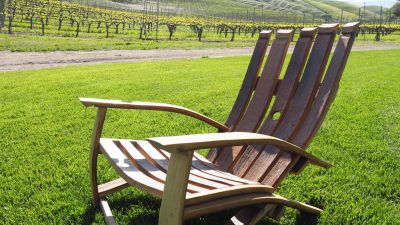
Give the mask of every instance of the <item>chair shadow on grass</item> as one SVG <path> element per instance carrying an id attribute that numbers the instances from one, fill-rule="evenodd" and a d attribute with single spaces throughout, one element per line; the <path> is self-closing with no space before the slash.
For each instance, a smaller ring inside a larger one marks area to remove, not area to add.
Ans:
<path id="1" fill-rule="evenodd" d="M 138 194 L 136 195 L 127 196 L 125 195 L 120 197 L 122 198 L 114 199 L 109 201 L 110 207 L 113 211 L 113 214 L 118 223 L 118 215 L 130 214 L 132 215 L 127 215 L 127 224 L 144 225 L 158 225 L 158 217 L 161 200 L 155 197 L 153 197 L 147 194 Z M 239 209 L 231 209 L 207 215 L 207 216 L 192 219 L 185 221 L 185 225 L 218 225 L 225 224 Z M 316 225 L 318 220 L 319 215 L 302 212 L 296 213 L 296 225 Z M 92 204 L 89 204 L 81 218 L 81 225 L 92 224 L 95 220 L 96 214 L 100 210 L 94 208 Z M 267 225 L 280 225 L 279 221 L 265 217 L 260 224 Z M 140 212 L 132 213 L 134 208 L 141 208 Z M 318 208 L 322 206 L 314 203 Z"/>
<path id="2" fill-rule="evenodd" d="M 119 212 L 120 215 L 126 213 L 130 213 L 132 209 L 139 208 L 143 209 L 142 212 L 132 214 L 132 218 L 128 218 L 129 224 L 146 225 L 150 225 L 157 224 L 158 218 L 158 213 L 161 201 L 149 195 L 137 194 L 138 195 L 128 196 L 124 195 L 124 198 L 113 199 L 108 201 L 110 206 L 118 223 L 118 214 L 115 212 Z M 90 202 L 85 211 L 82 215 L 80 219 L 81 225 L 92 224 L 95 220 L 97 213 L 101 213 L 100 208 L 94 208 Z"/>
<path id="3" fill-rule="evenodd" d="M 318 219 L 320 215 L 318 214 L 314 214 L 305 212 L 301 212 L 296 214 L 296 225 L 314 225 L 318 224 Z M 321 204 L 322 200 L 320 199 L 313 198 L 306 204 L 312 205 L 321 209 L 324 209 L 324 207 L 322 203 Z"/>

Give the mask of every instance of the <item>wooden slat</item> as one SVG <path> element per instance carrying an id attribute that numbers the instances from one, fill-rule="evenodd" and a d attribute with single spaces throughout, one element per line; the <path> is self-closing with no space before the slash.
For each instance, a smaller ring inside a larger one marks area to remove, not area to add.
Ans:
<path id="1" fill-rule="evenodd" d="M 276 38 L 279 39 L 286 39 L 290 38 L 291 39 L 293 35 L 293 30 L 287 30 L 279 29 L 276 34 Z"/>
<path id="2" fill-rule="evenodd" d="M 224 125 L 232 129 L 236 128 L 237 123 L 242 117 L 248 104 L 253 92 L 257 82 L 258 75 L 260 71 L 265 55 L 271 35 L 272 31 L 262 31 L 254 49 L 253 54 L 241 87 L 238 96 Z M 217 157 L 218 153 L 217 149 L 213 149 L 208 152 L 207 159 L 213 162 Z"/>
<path id="3" fill-rule="evenodd" d="M 280 85 L 277 90 L 275 101 L 268 116 L 258 132 L 267 135 L 271 134 L 281 120 L 279 119 L 273 119 L 273 115 L 278 112 L 280 113 L 280 118 L 284 117 L 298 84 L 298 82 L 302 73 L 309 54 L 316 31 L 316 27 L 312 29 L 302 29 L 300 34 L 301 36 L 297 42 L 287 69 L 283 79 L 280 83 Z M 235 175 L 244 176 L 250 168 L 255 159 L 258 157 L 264 146 L 256 145 L 258 146 L 248 146 L 232 170 Z"/>
<path id="4" fill-rule="evenodd" d="M 195 167 L 200 169 L 206 173 L 209 173 L 215 176 L 222 177 L 226 179 L 232 180 L 237 182 L 241 182 L 243 184 L 258 184 L 258 182 L 256 182 L 248 180 L 235 176 L 230 173 L 222 171 L 219 170 L 216 166 L 206 159 L 200 155 L 195 153 L 194 155 L 196 159 L 198 159 L 199 164 L 194 164 Z M 193 160 L 193 162 L 198 162 L 195 160 Z"/>
<path id="5" fill-rule="evenodd" d="M 121 140 L 120 142 L 122 146 L 119 146 L 122 151 L 128 153 L 124 155 L 126 155 L 137 168 L 150 177 L 160 182 L 165 183 L 166 178 L 166 174 L 163 170 L 159 170 L 158 168 L 151 164 L 149 162 L 143 154 L 132 145 L 130 141 L 126 140 Z M 209 189 L 212 189 L 220 187 L 226 187 L 222 185 L 220 186 L 214 186 L 211 184 L 205 184 L 206 182 L 199 181 L 195 179 L 193 182 L 188 184 L 188 192 L 191 193 L 206 191 Z"/>
<path id="6" fill-rule="evenodd" d="M 272 31 L 265 31 L 260 34 L 260 38 L 258 40 L 254 49 L 252 57 L 245 76 L 240 90 L 236 100 L 225 124 L 229 128 L 233 129 L 242 116 L 248 104 L 250 98 L 254 89 L 257 77 L 261 68 L 268 45 L 271 35 Z"/>
<path id="7" fill-rule="evenodd" d="M 321 86 L 315 99 L 312 107 L 306 118 L 304 123 L 302 127 L 292 142 L 298 143 L 302 146 L 307 146 L 317 130 L 320 126 L 328 110 L 330 105 L 335 97 L 339 86 L 339 82 L 343 73 L 345 67 L 354 41 L 355 35 L 342 35 L 339 39 L 335 49 L 335 51 L 325 76 Z M 349 25 L 345 25 L 348 30 L 355 30 L 359 23 L 352 23 Z"/>
<path id="8" fill-rule="evenodd" d="M 355 35 L 359 28 L 360 22 L 350 22 L 352 23 L 348 23 L 343 26 L 341 32 L 342 30 L 342 34 L 351 34 Z"/>
<path id="9" fill-rule="evenodd" d="M 311 163 L 325 167 L 329 167 L 329 164 L 298 147 L 286 141 L 270 136 L 256 133 L 242 132 L 229 132 L 227 133 L 197 134 L 191 135 L 150 138 L 147 139 L 154 147 L 168 151 L 173 153 L 178 152 L 192 151 L 198 149 L 224 146 L 247 145 L 252 145 L 256 144 L 261 145 L 272 145 L 280 148 L 284 151 L 307 158 Z"/>
<path id="10" fill-rule="evenodd" d="M 294 95 L 292 102 L 276 130 L 272 135 L 285 140 L 290 140 L 290 138 L 297 130 L 302 123 L 305 115 L 311 106 L 325 69 L 334 40 L 336 31 L 329 34 L 319 34 L 316 39 L 314 44 L 303 75 Z M 270 172 L 276 162 L 280 167 L 284 167 L 286 165 L 280 165 L 276 159 L 280 157 L 281 153 L 278 148 L 271 146 L 267 146 L 261 153 L 247 173 L 243 178 L 261 181 L 273 186 L 275 183 L 271 183 L 273 179 L 282 175 L 279 173 L 280 169 L 274 172 Z M 266 164 L 267 160 L 271 164 Z M 265 174 L 261 172 L 265 170 Z"/>
<path id="11" fill-rule="evenodd" d="M 268 135 L 272 134 L 281 119 L 273 119 L 273 115 L 277 112 L 281 113 L 280 118 L 283 118 L 287 110 L 287 108 L 290 104 L 298 85 L 299 80 L 303 71 L 308 58 L 313 40 L 316 32 L 316 28 L 312 29 L 314 30 L 306 29 L 307 34 L 300 38 L 297 42 L 295 47 L 290 61 L 283 79 L 281 83 L 280 87 L 277 91 L 275 100 L 270 112 L 264 123 L 260 128 L 259 133 Z M 303 32 L 301 30 L 301 35 Z"/>
<path id="12" fill-rule="evenodd" d="M 114 143 L 112 139 L 100 139 L 100 148 L 103 153 L 106 157 L 110 163 L 120 176 L 126 180 L 129 184 L 138 188 L 155 196 L 161 197 L 164 188 L 164 184 L 153 179 L 149 177 L 143 173 L 131 164 L 130 160 L 122 153 Z"/>
<path id="13" fill-rule="evenodd" d="M 137 141 L 138 147 L 140 150 L 141 148 L 143 152 L 146 152 L 143 154 L 148 154 L 148 160 L 153 163 L 153 165 L 157 166 L 160 170 L 167 171 L 168 167 L 168 161 L 170 157 L 169 153 L 163 153 L 163 154 L 156 149 L 149 143 L 145 141 Z M 229 185 L 235 185 L 242 184 L 235 181 L 231 179 L 232 180 L 222 178 L 205 173 L 201 171 L 195 167 L 193 167 L 193 164 L 196 165 L 196 161 L 195 157 L 192 161 L 191 174 L 189 178 L 191 178 L 193 175 L 202 178 L 207 179 L 211 181 L 218 182 L 222 184 Z"/>
<path id="14" fill-rule="evenodd" d="M 199 192 L 206 191 L 206 189 L 211 189 L 222 188 L 227 187 L 233 185 L 226 182 L 214 181 L 218 179 L 207 179 L 207 175 L 200 172 L 192 167 L 190 170 L 188 189 L 191 189 L 191 187 L 198 186 L 202 187 L 202 190 L 197 191 Z M 168 171 L 168 164 L 169 158 L 167 158 L 152 146 L 148 143 L 142 141 L 138 141 L 137 144 L 141 152 L 144 156 L 149 162 L 151 161 L 158 167 L 153 169 L 159 169 L 162 171 Z"/>
<path id="15" fill-rule="evenodd" d="M 309 143 L 319 128 L 335 96 L 338 89 L 339 82 L 345 66 L 353 44 L 355 36 L 355 34 L 349 31 L 357 29 L 358 23 L 354 23 L 354 29 L 352 29 L 348 26 L 349 33 L 340 37 L 336 49 L 329 66 L 321 86 L 320 87 L 316 96 L 314 102 L 305 119 L 299 131 L 292 138 L 294 142 L 299 144 L 302 146 L 307 147 Z M 283 154 L 283 156 L 279 161 L 279 165 L 274 166 L 273 170 L 283 174 L 279 177 L 275 176 L 268 178 L 270 183 L 273 182 L 277 185 L 281 182 L 285 175 L 299 162 L 299 158 Z M 302 170 L 302 166 L 298 165 L 296 167 L 296 171 Z M 300 163 L 305 166 L 305 162 L 301 160 Z"/>
<path id="16" fill-rule="evenodd" d="M 207 148 L 213 147 L 226 146 L 245 145 L 252 144 L 271 144 L 287 149 L 292 149 L 296 152 L 302 152 L 302 149 L 285 141 L 272 136 L 265 135 L 256 133 L 244 132 L 228 132 L 226 133 L 196 134 L 190 135 L 173 136 L 163 137 L 147 138 L 146 140 L 150 142 L 154 147 L 165 150 L 169 152 L 179 152 L 190 151 Z"/>
<path id="17" fill-rule="evenodd" d="M 218 189 L 205 192 L 201 193 L 197 193 L 188 195 L 185 202 L 185 206 L 188 206 L 202 203 L 216 199 L 226 197 L 238 195 L 248 194 L 255 193 L 272 193 L 274 189 L 270 186 L 259 184 L 246 184 L 244 185 L 240 185 L 232 187 Z"/>
<path id="18" fill-rule="evenodd" d="M 318 27 L 318 33 L 321 34 L 329 34 L 336 33 L 338 31 L 339 25 L 338 23 L 335 23 L 331 24 L 323 24 Z"/>
<path id="19" fill-rule="evenodd" d="M 237 183 L 234 185 L 247 184 L 260 184 L 257 182 L 249 181 L 235 176 L 229 173 L 224 172 L 217 169 L 214 165 L 210 163 L 210 164 L 206 163 L 207 160 L 203 158 L 206 161 L 202 161 L 200 156 L 198 154 L 194 153 L 195 157 L 193 158 L 192 163 L 191 173 L 195 172 L 201 177 L 212 176 L 212 179 L 223 179 L 225 183 L 229 182 L 233 182 Z M 170 153 L 163 150 L 159 150 L 165 157 L 169 159 L 170 157 Z M 149 143 L 146 144 L 150 145 Z"/>
<path id="20" fill-rule="evenodd" d="M 184 218 L 188 219 L 196 217 L 210 213 L 214 213 L 223 210 L 245 206 L 249 205 L 266 204 L 280 204 L 294 208 L 305 212 L 314 213 L 319 213 L 323 211 L 318 208 L 302 203 L 293 200 L 289 200 L 280 196 L 273 194 L 269 195 L 264 193 L 254 193 L 254 194 L 234 196 L 234 197 L 223 198 L 205 203 L 191 206 L 185 207 L 184 214 Z"/>
<path id="21" fill-rule="evenodd" d="M 98 185 L 98 192 L 100 197 L 102 197 L 110 194 L 125 188 L 130 186 L 124 179 L 120 178 L 103 184 Z"/>
<path id="22" fill-rule="evenodd" d="M 242 131 L 253 132 L 257 130 L 270 103 L 280 74 L 291 38 L 292 32 L 287 35 L 286 31 L 282 38 L 277 38 L 273 43 L 267 61 L 265 65 L 247 109 L 242 118 L 235 129 L 235 131 Z M 221 169 L 226 171 L 233 165 L 236 158 L 241 152 L 242 148 L 234 148 L 228 147 L 223 149 L 219 150 L 218 156 L 214 163 Z"/>
<path id="23" fill-rule="evenodd" d="M 333 101 L 339 87 L 339 82 L 343 73 L 349 55 L 354 41 L 355 35 L 350 32 L 352 27 L 347 25 L 347 29 L 350 30 L 348 34 L 342 35 L 339 39 L 333 56 L 325 77 L 316 97 L 313 105 L 296 137 L 294 137 L 293 142 L 301 145 L 307 147 L 321 125 L 329 109 L 330 105 Z M 305 163 L 301 161 L 299 162 L 303 165 L 297 165 L 295 170 L 300 171 Z M 359 23 L 356 23 L 352 26 L 357 27 Z M 298 162 L 297 158 L 293 161 Z M 354 31 L 357 28 L 353 28 Z"/>
<path id="24" fill-rule="evenodd" d="M 102 108 L 118 108 L 125 109 L 148 110 L 152 110 L 170 112 L 185 115 L 197 119 L 206 123 L 222 131 L 228 131 L 229 128 L 222 124 L 208 117 L 189 109 L 179 106 L 168 104 L 148 102 L 125 102 L 118 100 L 93 99 L 93 98 L 80 98 L 81 103 L 88 107 L 89 106 L 94 106 Z"/>

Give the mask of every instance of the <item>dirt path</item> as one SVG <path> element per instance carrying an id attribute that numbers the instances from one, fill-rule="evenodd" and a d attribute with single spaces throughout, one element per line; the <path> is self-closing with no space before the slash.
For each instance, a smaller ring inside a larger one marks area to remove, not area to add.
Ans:
<path id="1" fill-rule="evenodd" d="M 0 51 L 0 72 L 39 69 L 53 67 L 75 65 L 81 65 L 105 63 L 118 62 L 131 62 L 172 59 L 185 59 L 207 57 L 213 58 L 217 57 L 238 56 L 244 56 L 251 55 L 253 48 L 251 47 L 244 48 L 212 49 L 174 50 L 169 49 L 157 50 L 121 50 L 99 51 L 92 51 L 38 52 L 20 52 Z M 374 50 L 395 49 L 400 49 L 400 43 L 370 43 L 366 44 L 357 44 L 352 48 L 356 51 Z M 292 52 L 294 46 L 290 46 L 289 52 Z"/>

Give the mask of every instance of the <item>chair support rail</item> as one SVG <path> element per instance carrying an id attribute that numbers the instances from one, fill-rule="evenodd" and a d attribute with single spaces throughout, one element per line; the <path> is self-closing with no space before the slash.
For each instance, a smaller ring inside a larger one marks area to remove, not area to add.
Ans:
<path id="1" fill-rule="evenodd" d="M 229 132 L 225 133 L 201 134 L 166 137 L 150 138 L 147 139 L 154 147 L 171 152 L 179 152 L 192 151 L 197 149 L 221 147 L 226 146 L 258 145 L 272 145 L 278 147 L 282 150 L 296 155 L 306 159 L 312 164 L 327 168 L 331 167 L 332 165 L 305 151 L 299 147 L 288 142 L 275 137 L 256 133 L 240 132 Z"/>
<path id="2" fill-rule="evenodd" d="M 147 110 L 152 110 L 170 112 L 185 115 L 194 118 L 210 125 L 216 128 L 220 131 L 229 131 L 230 129 L 226 126 L 206 116 L 192 110 L 179 106 L 170 104 L 147 102 L 125 102 L 118 100 L 92 99 L 94 98 L 80 98 L 80 102 L 87 107 L 93 106 L 101 108 L 115 108 L 124 109 Z"/>

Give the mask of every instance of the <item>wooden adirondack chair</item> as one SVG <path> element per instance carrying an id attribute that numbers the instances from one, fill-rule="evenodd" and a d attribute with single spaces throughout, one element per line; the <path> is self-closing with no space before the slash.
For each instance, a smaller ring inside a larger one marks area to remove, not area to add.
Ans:
<path id="1" fill-rule="evenodd" d="M 333 44 L 339 28 L 338 24 L 323 25 L 318 28 L 308 28 L 302 29 L 283 79 L 279 78 L 286 53 L 293 35 L 291 30 L 281 30 L 276 33 L 276 39 L 272 44 L 269 56 L 261 73 L 260 72 L 272 31 L 261 32 L 243 83 L 236 101 L 225 124 L 219 123 L 205 116 L 185 108 L 167 104 L 136 102 L 127 103 L 119 101 L 80 98 L 81 102 L 86 106 L 94 106 L 98 108 L 92 140 L 90 159 L 90 165 L 93 199 L 94 206 L 101 206 L 107 223 L 111 224 L 115 223 L 106 199 L 107 195 L 126 187 L 133 186 L 162 199 L 158 224 L 167 225 L 178 225 L 187 219 L 230 208 L 240 208 L 239 212 L 225 224 L 254 224 L 265 214 L 277 218 L 282 212 L 283 206 L 289 206 L 306 212 L 317 213 L 323 211 L 315 207 L 279 196 L 273 192 L 290 172 L 297 174 L 309 163 L 328 168 L 330 164 L 304 151 L 318 130 L 338 90 L 339 82 L 352 47 L 359 23 L 349 23 L 343 27 L 332 58 L 329 67 L 325 70 Z M 150 138 L 146 140 L 129 140 L 101 138 L 102 128 L 108 108 L 155 110 L 178 113 L 200 120 L 218 129 L 218 134 L 200 134 L 170 137 Z M 100 153 L 104 155 L 122 178 L 103 184 L 97 185 L 97 158 Z M 213 148 L 206 158 L 194 153 L 195 149 Z"/>

